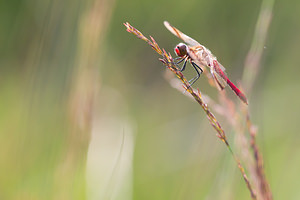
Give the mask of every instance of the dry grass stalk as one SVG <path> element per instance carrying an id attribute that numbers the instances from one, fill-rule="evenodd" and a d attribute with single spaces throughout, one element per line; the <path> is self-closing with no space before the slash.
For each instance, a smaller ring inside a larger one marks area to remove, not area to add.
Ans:
<path id="1" fill-rule="evenodd" d="M 68 106 L 69 104 L 69 128 L 66 141 L 65 150 L 63 153 L 63 157 L 55 173 L 56 190 L 54 199 L 72 199 L 72 189 L 84 180 L 87 153 L 90 140 L 94 112 L 96 105 L 96 100 L 99 87 L 99 81 L 97 65 L 100 48 L 99 42 L 101 42 L 104 34 L 105 34 L 114 3 L 114 1 L 102 0 L 93 0 L 86 4 L 82 4 L 83 9 L 79 16 L 79 21 L 78 30 L 79 34 L 77 42 L 78 43 L 77 54 L 74 60 L 74 65 L 72 77 L 72 82 L 70 90 Z"/>
<path id="2" fill-rule="evenodd" d="M 241 173 L 246 184 L 248 189 L 250 192 L 252 199 L 257 199 L 256 196 L 256 192 L 254 191 L 252 186 L 239 159 L 238 158 L 233 152 L 229 144 L 225 133 L 220 124 L 217 120 L 204 101 L 200 92 L 198 88 L 197 92 L 195 92 L 193 88 L 192 88 L 187 80 L 178 68 L 171 55 L 165 51 L 166 50 L 160 48 L 153 38 L 150 36 L 151 40 L 150 40 L 144 36 L 141 32 L 136 29 L 127 22 L 123 24 L 126 26 L 128 32 L 134 34 L 134 35 L 148 43 L 155 51 L 163 57 L 163 58 L 159 60 L 162 61 L 164 65 L 176 75 L 183 84 L 184 88 L 198 103 L 202 108 L 206 114 L 207 118 L 208 118 L 210 123 L 214 128 L 217 132 L 217 136 L 223 141 L 233 156 Z"/>
<path id="3" fill-rule="evenodd" d="M 206 100 L 214 111 L 224 116 L 227 121 L 231 124 L 237 134 L 236 135 L 237 140 L 236 144 L 242 153 L 241 158 L 246 165 L 249 172 L 251 181 L 256 192 L 257 199 L 272 200 L 272 193 L 264 171 L 263 157 L 259 150 L 256 140 L 257 129 L 250 119 L 249 107 L 241 103 L 239 110 L 233 101 L 226 96 L 226 91 L 220 91 L 220 104 L 208 98 Z M 254 82 L 259 72 L 261 66 L 260 62 L 265 48 L 265 44 L 269 27 L 272 19 L 272 10 L 274 2 L 273 0 L 263 0 L 260 14 L 259 14 L 253 39 L 251 46 L 245 61 L 245 66 L 242 82 L 249 96 L 252 92 Z M 172 84 L 175 81 L 168 79 L 173 87 L 181 91 L 179 84 Z M 212 79 L 209 75 L 209 73 L 205 73 L 210 83 Z M 249 137 L 245 135 L 248 130 Z M 210 84 L 214 87 L 215 87 L 215 84 Z M 238 88 L 242 88 L 240 84 Z"/>
<path id="4" fill-rule="evenodd" d="M 268 31 L 271 23 L 273 10 L 274 0 L 263 0 L 261 8 L 260 13 L 257 20 L 256 27 L 252 43 L 245 62 L 245 68 L 243 76 L 243 81 L 248 92 L 251 93 L 252 91 L 255 79 L 260 70 L 261 64 L 261 60 L 265 46 L 264 47 L 266 40 Z M 256 181 L 258 183 L 257 188 L 258 193 L 261 199 L 268 200 L 272 200 L 272 193 L 268 182 L 265 175 L 263 162 L 263 158 L 256 143 L 257 128 L 253 124 L 250 118 L 249 109 L 245 107 L 245 112 L 247 124 L 248 131 L 250 135 L 250 145 L 252 149 L 255 162 L 255 167 L 254 165 Z"/>

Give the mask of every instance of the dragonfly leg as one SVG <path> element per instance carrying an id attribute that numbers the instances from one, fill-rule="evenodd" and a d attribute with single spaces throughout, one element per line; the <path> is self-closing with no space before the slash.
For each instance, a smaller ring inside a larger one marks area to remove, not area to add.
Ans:
<path id="1" fill-rule="evenodd" d="M 191 63 L 197 73 L 197 76 L 193 78 L 189 81 L 191 87 L 197 80 L 198 80 L 200 76 L 203 71 L 197 64 L 192 61 L 191 62 Z M 199 71 L 200 69 L 200 73 Z"/>
<path id="2" fill-rule="evenodd" d="M 185 58 L 186 57 L 176 57 L 175 60 L 177 61 L 176 64 L 178 64 L 182 62 Z M 178 61 L 178 60 L 179 60 L 180 61 Z"/>
<path id="3" fill-rule="evenodd" d="M 183 72 L 185 69 L 188 58 L 189 57 L 182 57 L 184 58 L 180 58 L 182 59 L 180 60 L 176 63 L 177 65 L 182 62 L 184 61 L 183 66 L 181 68 L 178 66 L 180 68 L 180 72 Z"/>

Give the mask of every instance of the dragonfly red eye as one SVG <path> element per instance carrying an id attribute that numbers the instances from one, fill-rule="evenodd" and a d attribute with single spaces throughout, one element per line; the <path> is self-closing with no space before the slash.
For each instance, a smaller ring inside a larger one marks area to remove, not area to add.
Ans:
<path id="1" fill-rule="evenodd" d="M 182 43 L 178 44 L 175 48 L 175 53 L 178 55 L 176 56 L 183 57 L 187 55 L 187 46 L 185 44 Z"/>

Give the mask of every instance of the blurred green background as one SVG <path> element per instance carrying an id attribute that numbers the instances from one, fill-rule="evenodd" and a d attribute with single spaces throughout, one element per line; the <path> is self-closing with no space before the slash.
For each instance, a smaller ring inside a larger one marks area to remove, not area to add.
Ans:
<path id="1" fill-rule="evenodd" d="M 198 105 L 171 87 L 164 77 L 164 67 L 158 60 L 157 54 L 143 42 L 127 32 L 122 23 L 128 21 L 147 36 L 152 35 L 162 47 L 171 52 L 179 40 L 164 28 L 162 21 L 166 20 L 210 49 L 225 67 L 230 78 L 236 83 L 242 76 L 245 59 L 251 44 L 262 2 L 257 0 L 249 1 L 228 0 L 224 1 L 210 0 L 168 1 L 154 0 L 150 1 L 124 0 L 67 0 L 63 1 L 53 0 L 13 0 L 0 2 L 0 47 L 1 53 L 0 92 L 0 199 L 150 199 L 250 199 L 249 192 L 231 155 L 222 142 L 217 138 L 204 113 Z M 258 128 L 258 142 L 264 157 L 266 173 L 275 199 L 300 199 L 299 180 L 300 157 L 298 124 L 300 110 L 299 101 L 300 93 L 299 68 L 300 36 L 300 1 L 274 1 L 273 16 L 266 42 L 261 63 L 261 70 L 257 76 L 253 93 L 249 96 L 251 117 Z M 194 85 L 215 100 L 218 92 L 209 85 L 204 77 Z M 229 143 L 234 144 L 234 131 L 222 116 L 217 116 L 229 137 Z M 234 101 L 238 100 L 227 87 L 228 94 Z M 186 77 L 192 77 L 194 72 L 187 68 Z"/>

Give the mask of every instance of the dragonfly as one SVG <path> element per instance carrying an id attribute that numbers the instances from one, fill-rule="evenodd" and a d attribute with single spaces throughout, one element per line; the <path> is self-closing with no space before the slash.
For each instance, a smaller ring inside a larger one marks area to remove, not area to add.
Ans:
<path id="1" fill-rule="evenodd" d="M 215 56 L 211 52 L 211 51 L 192 38 L 186 35 L 170 24 L 169 22 L 165 21 L 164 24 L 167 29 L 173 34 L 186 43 L 180 43 L 173 49 L 178 57 L 177 60 L 180 60 L 176 64 L 184 62 L 180 70 L 181 72 L 184 71 L 188 61 L 192 65 L 197 73 L 197 76 L 189 81 L 190 85 L 192 85 L 198 80 L 200 76 L 203 71 L 202 67 L 208 67 L 217 87 L 222 90 L 228 85 L 239 98 L 246 104 L 249 104 L 246 97 L 241 90 L 232 83 L 227 76 L 225 72 L 225 68 L 220 64 Z"/>

